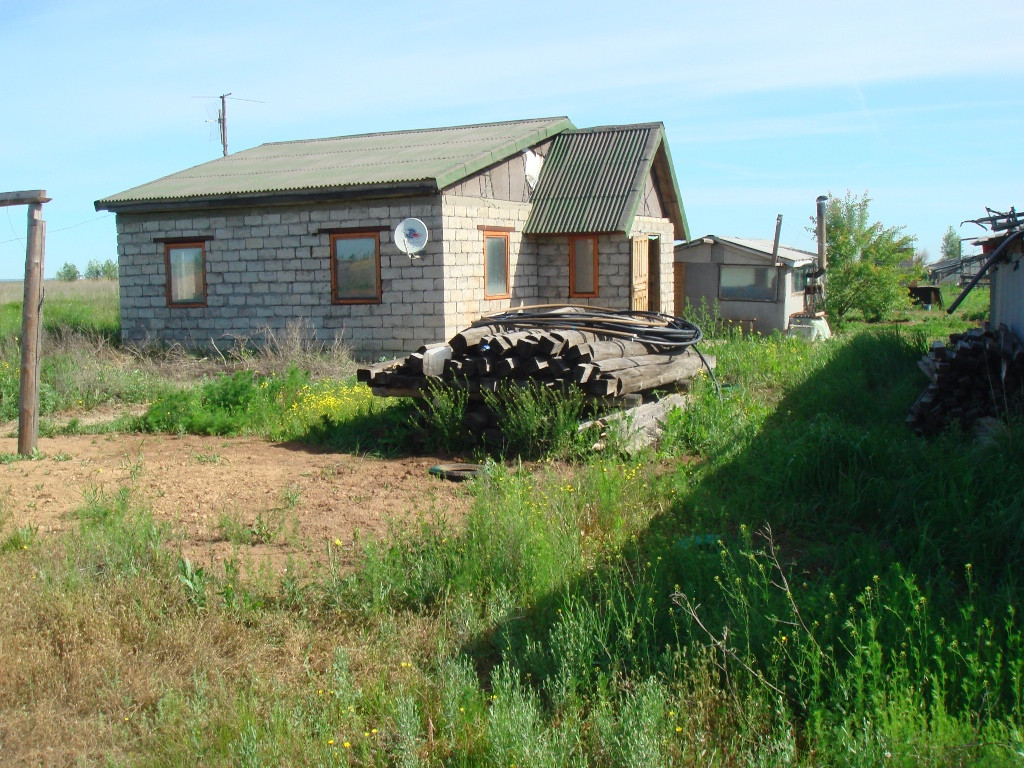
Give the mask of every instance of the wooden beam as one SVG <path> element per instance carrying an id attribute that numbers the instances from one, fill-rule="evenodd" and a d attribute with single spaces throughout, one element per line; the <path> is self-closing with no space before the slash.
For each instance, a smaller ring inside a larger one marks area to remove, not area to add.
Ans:
<path id="1" fill-rule="evenodd" d="M 19 191 L 0 193 L 0 207 L 8 206 L 21 205 L 39 204 L 48 202 L 52 199 L 46 196 L 45 190 L 29 190 L 27 191 Z"/>
<path id="2" fill-rule="evenodd" d="M 21 368 L 20 375 L 18 453 L 22 455 L 32 455 L 37 448 L 39 411 L 39 383 L 41 356 L 43 287 L 43 264 L 45 249 L 45 222 L 42 218 L 42 200 L 29 203 L 21 346 Z"/>

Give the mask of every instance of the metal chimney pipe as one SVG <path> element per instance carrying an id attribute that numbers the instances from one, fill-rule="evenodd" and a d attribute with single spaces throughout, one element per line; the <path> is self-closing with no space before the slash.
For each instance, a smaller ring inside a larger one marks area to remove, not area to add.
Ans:
<path id="1" fill-rule="evenodd" d="M 823 270 L 827 268 L 826 227 L 826 213 L 828 197 L 823 195 L 817 197 L 816 202 L 816 236 L 818 248 L 818 269 Z"/>
<path id="2" fill-rule="evenodd" d="M 778 254 L 779 250 L 783 215 L 780 213 L 777 218 L 772 258 L 773 258 L 773 266 L 778 267 L 779 265 Z"/>

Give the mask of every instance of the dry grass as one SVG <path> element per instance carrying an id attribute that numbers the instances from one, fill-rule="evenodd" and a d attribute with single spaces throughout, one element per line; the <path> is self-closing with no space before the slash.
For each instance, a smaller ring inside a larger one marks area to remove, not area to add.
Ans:
<path id="1" fill-rule="evenodd" d="M 113 525 L 82 521 L 82 529 L 41 539 L 27 549 L 0 554 L 0 594 L 6 606 L 0 617 L 0 749 L 3 765 L 177 764 L 205 753 L 204 765 L 233 765 L 223 740 L 236 738 L 250 718 L 265 716 L 268 705 L 312 719 L 312 730 L 340 728 L 339 721 L 352 716 L 329 697 L 353 692 L 329 690 L 339 685 L 331 670 L 339 648 L 344 650 L 353 689 L 391 691 L 412 673 L 406 653 L 415 645 L 425 655 L 431 655 L 430 633 L 419 617 L 385 617 L 383 627 L 348 623 L 335 611 L 318 609 L 315 593 L 308 595 L 301 616 L 265 605 L 255 610 L 227 607 L 218 595 L 220 564 L 203 564 L 210 576 L 205 604 L 197 605 L 180 582 L 176 539 L 165 530 L 163 540 L 139 548 L 137 540 L 152 522 L 141 512 Z M 324 744 L 310 743 L 308 731 L 282 748 L 295 752 L 317 754 Z M 251 585 L 251 595 L 270 595 L 278 589 L 277 576 L 263 573 L 264 586 Z M 122 550 L 135 546 L 127 559 Z"/>
<path id="2" fill-rule="evenodd" d="M 118 282 L 111 280 L 83 280 L 74 281 L 44 280 L 44 291 L 47 299 L 62 300 L 78 300 L 90 303 L 116 300 L 118 295 Z M 24 291 L 23 281 L 11 281 L 9 282 L 0 282 L 0 304 L 23 301 Z"/>
<path id="3" fill-rule="evenodd" d="M 317 340 L 312 324 L 306 318 L 288 321 L 283 329 L 263 328 L 251 336 L 233 336 L 221 350 L 212 342 L 204 348 L 187 348 L 178 343 L 155 340 L 123 346 L 113 345 L 99 334 L 78 331 L 72 325 L 47 333 L 43 346 L 47 354 L 70 354 L 88 369 L 101 365 L 112 365 L 115 370 L 138 370 L 179 383 L 242 369 L 251 369 L 266 373 L 282 373 L 292 367 L 308 370 L 314 378 L 343 378 L 354 375 L 357 365 L 348 346 L 339 337 L 329 342 Z M 118 299 L 118 284 L 115 280 L 82 280 L 72 282 L 51 280 L 44 281 L 45 297 L 51 305 L 66 302 L 94 307 L 113 307 L 115 318 Z M 23 298 L 23 282 L 13 281 L 0 284 L 0 304 L 19 303 Z"/>
<path id="4" fill-rule="evenodd" d="M 282 373 L 293 367 L 309 371 L 313 378 L 345 378 L 354 374 L 357 366 L 350 349 L 341 339 L 335 338 L 331 343 L 317 340 L 311 323 L 305 319 L 294 319 L 289 321 L 283 329 L 277 330 L 267 327 L 258 332 L 255 338 L 235 337 L 231 348 L 224 356 L 225 363 L 233 363 L 240 368 L 252 368 L 264 373 Z"/>

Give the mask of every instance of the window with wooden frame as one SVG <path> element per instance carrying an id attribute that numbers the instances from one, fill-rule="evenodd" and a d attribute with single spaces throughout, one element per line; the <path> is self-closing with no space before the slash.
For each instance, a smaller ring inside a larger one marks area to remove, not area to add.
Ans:
<path id="1" fill-rule="evenodd" d="M 341 304 L 362 303 L 379 303 L 381 298 L 380 255 L 380 241 L 379 232 L 355 232 L 331 235 L 332 302 Z"/>
<path id="2" fill-rule="evenodd" d="M 484 240 L 484 272 L 485 282 L 484 295 L 485 299 L 501 299 L 510 297 L 509 244 L 509 234 L 505 232 L 489 231 L 484 230 L 483 234 Z"/>
<path id="3" fill-rule="evenodd" d="M 598 253 L 598 242 L 596 236 L 574 236 L 569 238 L 570 252 L 570 276 L 569 295 L 573 298 L 594 298 L 599 296 Z"/>
<path id="4" fill-rule="evenodd" d="M 206 305 L 205 254 L 205 241 L 191 242 L 165 243 L 165 264 L 167 280 L 166 291 L 167 305 L 173 307 L 200 307 Z"/>

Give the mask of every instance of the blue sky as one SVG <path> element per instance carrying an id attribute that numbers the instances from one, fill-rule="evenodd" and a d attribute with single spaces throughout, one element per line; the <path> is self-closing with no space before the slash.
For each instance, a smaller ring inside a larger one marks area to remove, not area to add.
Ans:
<path id="1" fill-rule="evenodd" d="M 6 70 L 0 78 L 0 191 L 45 188 L 53 200 L 45 206 L 47 277 L 64 264 L 116 258 L 114 217 L 93 211 L 94 200 L 220 156 L 215 124 L 217 95 L 228 92 L 241 99 L 227 102 L 230 151 L 273 141 L 561 115 L 579 126 L 664 121 L 691 233 L 771 238 L 778 213 L 783 214 L 783 242 L 814 250 L 807 228 L 817 194 L 870 193 L 872 218 L 907 229 L 934 260 L 949 224 L 965 236 L 981 231 L 959 221 L 1024 203 L 1019 178 L 1024 167 L 1024 42 L 1024 4 L 1001 2 L 737 2 L 446 2 L 260 2 L 0 0 L 0 46 Z M 0 209 L 0 280 L 24 276 L 25 208 Z"/>

